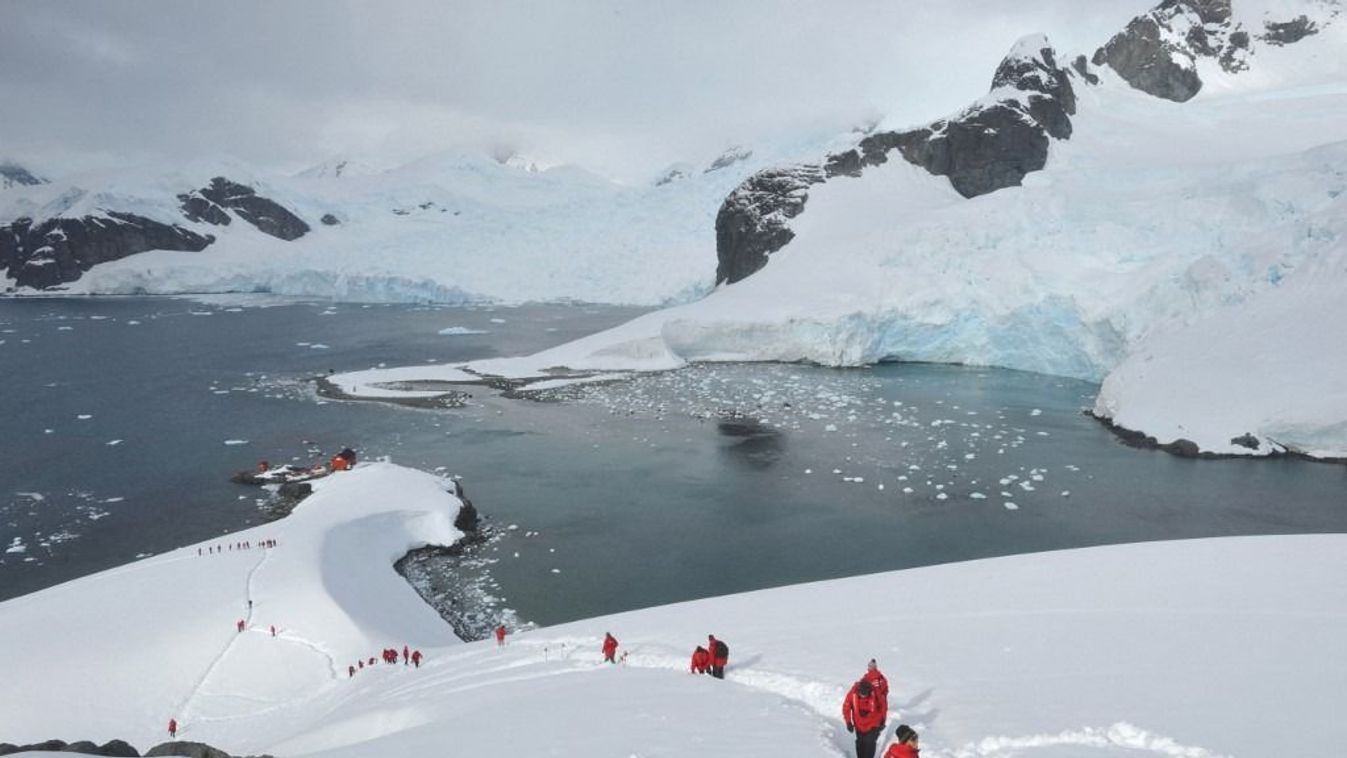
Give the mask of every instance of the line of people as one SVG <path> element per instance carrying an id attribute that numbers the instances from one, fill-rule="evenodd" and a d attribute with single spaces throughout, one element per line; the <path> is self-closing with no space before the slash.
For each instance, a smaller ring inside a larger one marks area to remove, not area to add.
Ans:
<path id="1" fill-rule="evenodd" d="M 874 758 L 878 741 L 887 722 L 889 686 L 887 678 L 879 671 L 876 659 L 870 659 L 865 672 L 858 681 L 854 683 L 843 700 L 842 713 L 847 731 L 855 735 L 856 758 Z M 895 740 L 885 752 L 883 758 L 918 758 L 918 735 L 909 725 L 901 724 L 895 730 Z"/>
<path id="2" fill-rule="evenodd" d="M 408 645 L 404 645 L 401 654 L 403 665 L 412 665 L 418 669 L 421 662 L 424 658 L 420 650 L 411 650 Z M 394 648 L 383 649 L 381 656 L 385 664 L 397 664 L 399 657 L 398 651 Z M 366 666 L 366 659 L 361 659 L 356 664 L 348 665 L 348 678 L 352 678 L 358 670 L 363 670 Z M 376 664 L 376 657 L 372 656 L 368 658 L 368 665 L 373 668 Z"/>
<path id="3" fill-rule="evenodd" d="M 250 550 L 256 548 L 268 549 L 277 547 L 277 540 L 273 539 L 267 539 L 261 541 L 254 545 L 251 541 L 244 541 L 232 543 L 225 545 L 218 544 L 214 546 L 198 547 L 198 556 L 221 554 L 227 551 L 244 550 Z"/>

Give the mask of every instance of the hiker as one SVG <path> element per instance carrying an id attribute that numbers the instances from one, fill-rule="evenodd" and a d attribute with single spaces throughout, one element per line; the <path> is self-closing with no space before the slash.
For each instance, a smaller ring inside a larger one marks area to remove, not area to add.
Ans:
<path id="1" fill-rule="evenodd" d="M 848 732 L 854 732 L 857 758 L 874 758 L 877 742 L 885 724 L 887 713 L 886 701 L 869 681 L 863 678 L 853 685 L 844 700 L 842 711 L 845 724 Z"/>
<path id="2" fill-rule="evenodd" d="M 362 671 L 365 666 L 365 662 L 362 658 L 361 660 L 358 660 L 358 666 Z"/>
<path id="3" fill-rule="evenodd" d="M 348 665 L 348 678 L 353 678 L 356 668 L 354 665 Z"/>
<path id="4" fill-rule="evenodd" d="M 272 637 L 276 637 L 276 629 L 274 625 L 275 624 L 271 625 L 270 626 L 270 632 Z"/>
<path id="5" fill-rule="evenodd" d="M 236 627 L 238 632 L 241 633 L 244 631 L 245 625 L 245 620 L 239 619 L 237 622 Z"/>
<path id="6" fill-rule="evenodd" d="M 174 718 L 170 718 L 168 725 L 168 733 L 171 738 L 175 738 L 178 726 L 177 722 Z"/>
<path id="7" fill-rule="evenodd" d="M 619 643 L 610 633 L 606 632 L 604 641 L 602 647 L 605 662 L 616 663 L 615 656 Z"/>
<path id="8" fill-rule="evenodd" d="M 879 694 L 884 701 L 887 709 L 887 705 L 889 692 L 889 684 L 886 677 L 878 669 L 876 660 L 873 658 L 869 660 L 865 674 L 863 674 L 862 679 L 869 681 Z"/>
<path id="9" fill-rule="evenodd" d="M 355 451 L 349 447 L 345 447 L 338 454 L 345 462 L 348 469 L 352 469 L 355 467 L 357 460 Z"/>
<path id="10" fill-rule="evenodd" d="M 499 647 L 500 645 L 502 648 L 505 644 L 506 630 L 505 624 L 501 624 L 496 628 L 494 633 Z"/>
<path id="11" fill-rule="evenodd" d="M 348 470 L 349 466 L 348 461 L 339 454 L 333 456 L 330 460 L 329 467 L 332 472 L 343 471 Z"/>
<path id="12" fill-rule="evenodd" d="M 724 679 L 724 669 L 728 662 L 728 647 L 724 642 L 715 638 L 714 635 L 708 635 L 708 644 L 707 649 L 710 655 L 710 672 L 712 676 L 718 679 Z"/>
<path id="13" fill-rule="evenodd" d="M 901 724 L 896 729 L 896 742 L 890 744 L 884 754 L 883 758 L 919 758 L 918 733 L 906 724 Z"/>
<path id="14" fill-rule="evenodd" d="M 701 646 L 697 646 L 694 651 L 691 657 L 690 668 L 690 673 L 703 674 L 708 673 L 710 666 L 710 655 L 707 649 Z"/>
<path id="15" fill-rule="evenodd" d="M 410 657 L 409 653 L 409 649 L 407 645 L 404 645 L 402 652 L 403 666 L 407 665 Z"/>
<path id="16" fill-rule="evenodd" d="M 419 669 L 419 664 L 422 659 L 422 653 L 418 650 L 413 651 L 411 656 L 411 660 L 415 668 Z"/>

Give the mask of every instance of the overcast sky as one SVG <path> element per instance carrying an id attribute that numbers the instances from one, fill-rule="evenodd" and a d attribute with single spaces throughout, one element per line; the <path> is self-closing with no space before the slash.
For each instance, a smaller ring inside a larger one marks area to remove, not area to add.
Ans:
<path id="1" fill-rule="evenodd" d="M 1022 34 L 1043 31 L 1061 51 L 1090 52 L 1156 0 L 881 0 L 799 2 L 791 0 L 540 0 L 533 2 L 426 0 L 213 0 L 0 0 L 0 154 L 54 174 L 87 166 L 204 154 L 232 155 L 271 170 L 295 171 L 334 155 L 353 156 L 382 168 L 444 149 L 507 147 L 554 162 L 575 162 L 618 178 L 639 179 L 676 160 L 704 160 L 731 145 L 777 138 L 784 133 L 846 127 L 879 115 L 913 124 L 946 114 L 985 92 L 999 58 Z"/>

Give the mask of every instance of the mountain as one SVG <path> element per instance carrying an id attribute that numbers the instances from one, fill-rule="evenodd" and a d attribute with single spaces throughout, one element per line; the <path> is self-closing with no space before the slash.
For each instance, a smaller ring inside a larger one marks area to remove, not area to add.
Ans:
<path id="1" fill-rule="evenodd" d="M 47 183 L 46 179 L 36 176 L 23 166 L 11 161 L 0 161 L 0 189 L 7 189 L 17 186 L 32 186 Z"/>
<path id="2" fill-rule="evenodd" d="M 296 178 L 326 180 L 366 176 L 377 173 L 377 170 L 361 162 L 343 158 L 332 158 L 295 174 Z"/>
<path id="3" fill-rule="evenodd" d="M 1113 49 L 1097 67 L 1086 54 L 1060 53 L 1041 34 L 1021 38 L 994 70 L 988 94 L 948 117 L 910 129 L 877 129 L 813 161 L 777 164 L 752 174 L 729 194 L 716 215 L 720 287 L 702 300 L 648 314 L 620 327 L 532 356 L 474 363 L 474 372 L 529 377 L 552 365 L 587 371 L 672 369 L 693 361 L 805 361 L 845 367 L 897 360 L 994 366 L 1104 381 L 1093 411 L 1136 441 L 1187 454 L 1248 455 L 1302 454 L 1325 459 L 1347 458 L 1347 395 L 1337 379 L 1346 371 L 1347 317 L 1347 31 L 1338 2 L 1165 2 L 1157 9 L 1174 29 L 1187 17 L 1186 49 L 1196 52 L 1202 39 L 1212 53 L 1192 57 L 1194 94 L 1182 103 L 1138 88 L 1108 61 L 1134 45 L 1148 50 L 1147 34 L 1115 35 L 1094 50 Z M 1231 58 L 1229 38 L 1246 29 L 1270 30 L 1254 35 Z"/>

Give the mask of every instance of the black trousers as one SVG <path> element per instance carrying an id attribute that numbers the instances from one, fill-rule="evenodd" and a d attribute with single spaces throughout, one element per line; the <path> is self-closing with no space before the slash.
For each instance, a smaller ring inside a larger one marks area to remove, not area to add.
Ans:
<path id="1" fill-rule="evenodd" d="M 710 670 L 711 675 L 716 678 L 720 679 L 724 679 L 724 666 L 712 666 Z"/>
<path id="2" fill-rule="evenodd" d="M 878 739 L 883 731 L 882 727 L 877 727 L 869 731 L 864 732 L 857 730 L 855 738 L 857 758 L 874 758 L 876 752 Z"/>

